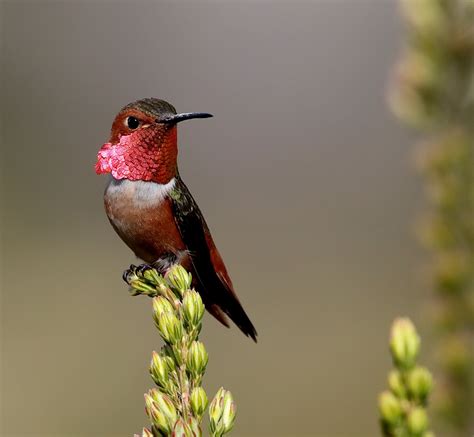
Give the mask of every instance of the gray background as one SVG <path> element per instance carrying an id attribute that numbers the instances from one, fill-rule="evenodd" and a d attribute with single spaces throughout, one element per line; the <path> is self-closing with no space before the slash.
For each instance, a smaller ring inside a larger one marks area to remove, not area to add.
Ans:
<path id="1" fill-rule="evenodd" d="M 127 102 L 150 95 L 168 100 L 180 111 L 207 111 L 216 115 L 214 119 L 189 122 L 180 127 L 180 171 L 204 212 L 243 303 L 260 333 L 257 346 L 233 328 L 228 331 L 206 316 L 203 337 L 211 357 L 205 384 L 210 395 L 222 384 L 233 392 L 239 409 L 234 436 L 377 436 L 376 398 L 390 365 L 387 349 L 388 328 L 395 315 L 411 315 L 424 331 L 423 305 L 429 293 L 420 273 L 424 258 L 413 236 L 413 224 L 422 207 L 420 183 L 412 165 L 412 139 L 390 114 L 385 104 L 388 76 L 402 45 L 402 29 L 395 1 L 346 1 L 114 2 L 2 2 L 2 10 L 2 222 L 2 431 L 4 436 L 130 436 L 146 424 L 142 394 L 153 385 L 146 372 L 151 352 L 162 344 L 152 323 L 150 301 L 129 297 L 120 273 L 134 258 L 109 225 L 103 211 L 102 194 L 106 179 L 93 173 L 97 149 L 106 141 L 114 114 Z"/>

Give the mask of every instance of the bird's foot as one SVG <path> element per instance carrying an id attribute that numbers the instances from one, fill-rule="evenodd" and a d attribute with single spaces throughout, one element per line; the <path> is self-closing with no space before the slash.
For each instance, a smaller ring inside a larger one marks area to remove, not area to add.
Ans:
<path id="1" fill-rule="evenodd" d="M 158 273 L 164 276 L 170 268 L 174 265 L 178 263 L 178 258 L 175 254 L 171 253 L 167 253 L 152 264 L 152 267 L 156 269 Z"/>
<path id="2" fill-rule="evenodd" d="M 148 264 L 141 264 L 137 266 L 132 264 L 128 269 L 124 271 L 122 277 L 125 282 L 130 286 L 132 281 L 143 277 L 143 275 L 146 271 L 154 268 L 152 265 Z"/>
<path id="3" fill-rule="evenodd" d="M 154 262 L 150 264 L 145 263 L 137 266 L 132 264 L 128 269 L 124 271 L 122 277 L 125 282 L 129 285 L 131 284 L 131 281 L 143 278 L 144 273 L 148 270 L 155 269 L 160 275 L 164 276 L 171 267 L 179 261 L 176 255 L 172 253 L 168 253 L 163 256 Z"/>

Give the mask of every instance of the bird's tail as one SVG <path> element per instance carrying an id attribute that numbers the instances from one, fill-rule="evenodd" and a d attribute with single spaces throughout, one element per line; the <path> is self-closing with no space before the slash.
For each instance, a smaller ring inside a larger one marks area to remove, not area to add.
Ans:
<path id="1" fill-rule="evenodd" d="M 218 320 L 225 326 L 229 327 L 228 317 L 234 322 L 245 335 L 257 342 L 257 332 L 251 321 L 242 306 L 236 295 L 230 282 L 216 272 L 212 272 L 214 273 L 212 280 L 208 275 L 204 284 L 198 277 L 198 284 L 196 284 L 197 289 L 202 291 L 201 293 L 207 310 Z"/>
<path id="2" fill-rule="evenodd" d="M 257 332 L 251 321 L 242 306 L 235 294 L 226 289 L 219 292 L 220 298 L 219 306 L 222 310 L 239 328 L 245 335 L 251 338 L 257 343 Z"/>

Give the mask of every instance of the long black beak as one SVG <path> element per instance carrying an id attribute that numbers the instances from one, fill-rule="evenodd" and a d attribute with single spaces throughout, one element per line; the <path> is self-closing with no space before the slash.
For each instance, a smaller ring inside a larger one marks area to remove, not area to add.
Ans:
<path id="1" fill-rule="evenodd" d="M 208 113 L 194 112 L 190 112 L 192 113 L 183 113 L 174 115 L 161 119 L 157 119 L 157 122 L 162 123 L 168 123 L 172 124 L 187 120 L 199 118 L 208 118 L 213 117 L 213 115 Z"/>

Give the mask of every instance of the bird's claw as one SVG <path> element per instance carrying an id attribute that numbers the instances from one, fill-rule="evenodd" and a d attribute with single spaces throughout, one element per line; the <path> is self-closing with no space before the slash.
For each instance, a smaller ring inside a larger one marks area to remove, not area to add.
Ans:
<path id="1" fill-rule="evenodd" d="M 136 267 L 136 272 L 140 275 L 142 276 L 146 271 L 155 268 L 151 265 L 147 264 L 140 264 L 140 265 Z"/>
<path id="2" fill-rule="evenodd" d="M 142 278 L 144 274 L 147 270 L 155 269 L 159 274 L 164 276 L 169 269 L 177 262 L 177 258 L 175 254 L 169 253 L 163 256 L 151 264 L 141 264 L 137 266 L 132 264 L 128 269 L 124 271 L 122 277 L 125 282 L 129 285 L 131 285 L 131 281 Z"/>
<path id="3" fill-rule="evenodd" d="M 167 253 L 153 263 L 152 265 L 160 274 L 164 276 L 169 269 L 175 264 L 177 263 L 177 257 L 175 254 L 171 253 Z"/>
<path id="4" fill-rule="evenodd" d="M 129 285 L 131 285 L 132 280 L 138 279 L 143 276 L 143 275 L 147 270 L 151 269 L 155 268 L 154 267 L 148 264 L 143 264 L 136 266 L 132 264 L 128 269 L 124 271 L 122 277 L 125 282 Z"/>

